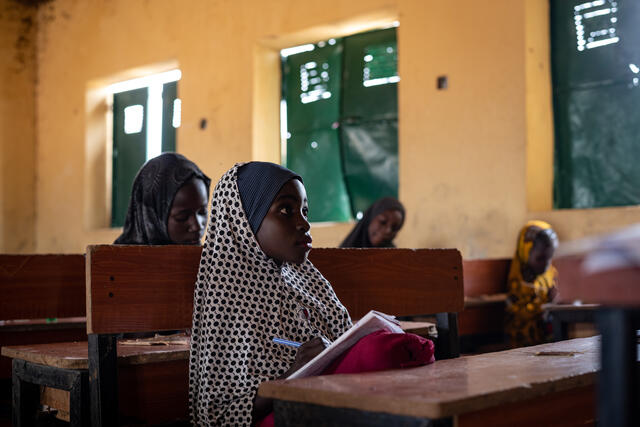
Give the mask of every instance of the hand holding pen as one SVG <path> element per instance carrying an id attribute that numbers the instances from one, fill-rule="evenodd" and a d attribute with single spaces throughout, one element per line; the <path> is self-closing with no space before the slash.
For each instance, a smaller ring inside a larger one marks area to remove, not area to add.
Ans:
<path id="1" fill-rule="evenodd" d="M 296 342 L 274 337 L 273 341 L 277 343 L 287 345 L 298 348 L 295 361 L 288 372 L 293 373 L 303 366 L 326 348 L 329 344 L 323 337 L 316 337 L 303 344 Z"/>

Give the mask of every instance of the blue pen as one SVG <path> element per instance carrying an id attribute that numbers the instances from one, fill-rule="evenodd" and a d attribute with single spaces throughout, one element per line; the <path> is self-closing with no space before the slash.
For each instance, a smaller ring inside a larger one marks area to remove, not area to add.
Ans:
<path id="1" fill-rule="evenodd" d="M 274 337 L 273 338 L 273 342 L 277 343 L 291 346 L 296 348 L 301 346 L 302 344 L 298 342 L 288 340 L 280 338 Z"/>

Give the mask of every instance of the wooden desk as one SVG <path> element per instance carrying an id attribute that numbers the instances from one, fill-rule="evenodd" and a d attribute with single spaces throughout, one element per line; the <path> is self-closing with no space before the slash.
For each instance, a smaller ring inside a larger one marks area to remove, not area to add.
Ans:
<path id="1" fill-rule="evenodd" d="M 79 340 L 86 340 L 86 317 L 70 317 L 53 320 L 46 319 L 4 320 L 0 321 L 0 347 L 32 344 L 39 343 L 64 342 Z M 8 358 L 0 357 L 0 379 L 11 379 L 11 362 Z"/>
<path id="2" fill-rule="evenodd" d="M 598 390 L 598 417 L 602 426 L 636 426 L 640 424 L 640 375 L 635 361 L 638 356 L 636 329 L 640 328 L 640 266 L 633 266 L 633 257 L 626 259 L 629 266 L 590 274 L 585 272 L 584 265 L 588 258 L 610 250 L 615 253 L 615 247 L 604 247 L 590 250 L 585 253 L 562 256 L 554 262 L 563 270 L 562 295 L 564 299 L 587 301 L 602 304 L 596 315 L 596 321 L 599 331 L 602 335 L 602 349 L 601 356 L 602 372 L 600 376 Z"/>
<path id="3" fill-rule="evenodd" d="M 188 366 L 189 344 L 176 344 L 168 346 L 128 345 L 118 344 L 119 392 L 122 397 L 120 408 L 122 420 L 126 422 L 151 424 L 165 422 L 169 420 L 188 420 Z M 31 372 L 39 372 L 60 377 L 72 375 L 82 382 L 82 376 L 87 376 L 88 362 L 88 343 L 78 342 L 3 347 L 1 351 L 3 356 L 13 358 L 14 378 L 18 378 L 27 366 Z M 88 414 L 69 414 L 73 407 L 82 407 L 81 401 L 88 402 L 88 389 L 85 383 L 85 388 L 80 387 L 79 395 L 75 397 L 79 401 L 74 405 L 70 403 L 74 400 L 73 391 L 47 388 L 42 395 L 42 403 L 47 404 L 59 410 L 62 419 L 69 421 L 75 417 L 75 425 L 85 425 Z M 32 407 L 34 402 L 14 402 L 14 407 Z M 39 392 L 34 395 L 21 397 L 34 400 L 40 398 Z"/>
<path id="4" fill-rule="evenodd" d="M 431 365 L 405 370 L 360 374 L 324 376 L 301 379 L 273 381 L 260 384 L 259 395 L 275 399 L 276 425 L 312 426 L 323 422 L 327 425 L 395 425 L 426 426 L 428 421 L 437 420 L 435 425 L 450 425 L 454 418 L 458 426 L 475 425 L 548 425 L 550 420 L 557 424 L 593 424 L 595 417 L 595 398 L 594 385 L 598 364 L 599 337 L 591 337 L 505 351 L 438 361 Z"/>
<path id="5" fill-rule="evenodd" d="M 553 341 L 569 340 L 569 325 L 576 323 L 595 323 L 595 318 L 596 312 L 600 306 L 597 304 L 581 304 L 577 305 L 571 304 L 546 304 L 541 307 L 550 316 L 553 330 Z"/>

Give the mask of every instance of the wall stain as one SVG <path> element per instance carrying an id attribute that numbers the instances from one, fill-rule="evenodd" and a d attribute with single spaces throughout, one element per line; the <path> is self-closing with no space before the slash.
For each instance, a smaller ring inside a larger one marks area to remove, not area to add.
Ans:
<path id="1" fill-rule="evenodd" d="M 35 63 L 36 53 L 36 20 L 35 16 L 38 8 L 43 5 L 51 2 L 55 0 L 10 0 L 4 4 L 4 8 L 0 13 L 0 17 L 8 16 L 17 18 L 19 24 L 14 45 L 15 52 L 14 57 L 15 61 L 14 72 L 21 73 L 27 68 L 29 64 Z"/>

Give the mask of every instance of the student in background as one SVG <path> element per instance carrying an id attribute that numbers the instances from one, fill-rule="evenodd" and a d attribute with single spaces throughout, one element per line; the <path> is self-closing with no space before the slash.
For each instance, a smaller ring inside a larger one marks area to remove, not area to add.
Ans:
<path id="1" fill-rule="evenodd" d="M 548 338 L 542 316 L 542 305 L 552 301 L 556 294 L 557 276 L 557 271 L 551 264 L 551 260 L 558 245 L 557 235 L 548 223 L 541 221 L 529 221 L 520 231 L 517 244 L 516 252 L 511 265 L 508 284 L 507 313 L 507 323 L 506 330 L 512 346 L 536 345 L 543 342 Z"/>
<path id="2" fill-rule="evenodd" d="M 146 162 L 139 171 L 134 181 L 129 205 L 122 234 L 115 240 L 114 244 L 143 245 L 161 245 L 176 244 L 199 245 L 205 229 L 210 180 L 192 161 L 177 153 L 164 153 Z"/>
<path id="3" fill-rule="evenodd" d="M 236 165 L 221 178 L 213 193 L 210 220 L 194 291 L 194 305 L 190 358 L 189 391 L 191 420 L 194 425 L 272 425 L 271 400 L 256 396 L 260 382 L 289 376 L 322 351 L 327 343 L 335 340 L 353 325 L 348 312 L 338 299 L 328 282 L 307 258 L 312 243 L 306 193 L 301 176 L 274 163 L 251 162 Z M 393 368 L 433 362 L 433 345 L 427 340 L 414 336 L 406 339 L 421 350 L 411 354 L 406 350 L 394 352 L 403 355 L 404 361 L 394 361 Z M 389 340 L 396 339 L 398 334 L 377 335 L 369 334 L 344 355 L 346 360 L 353 350 L 355 359 L 358 344 L 363 341 L 372 345 L 361 351 L 375 356 L 382 340 L 389 348 Z M 281 344 L 274 338 L 303 344 L 298 348 Z M 337 366 L 333 372 L 340 372 L 351 367 Z M 377 369 L 380 365 L 369 363 Z"/>
<path id="4" fill-rule="evenodd" d="M 340 247 L 345 248 L 365 248 L 388 247 L 394 247 L 393 240 L 403 225 L 405 217 L 405 211 L 403 205 L 396 199 L 392 197 L 386 197 L 378 200 L 367 209 L 361 219 L 341 244 Z"/>

